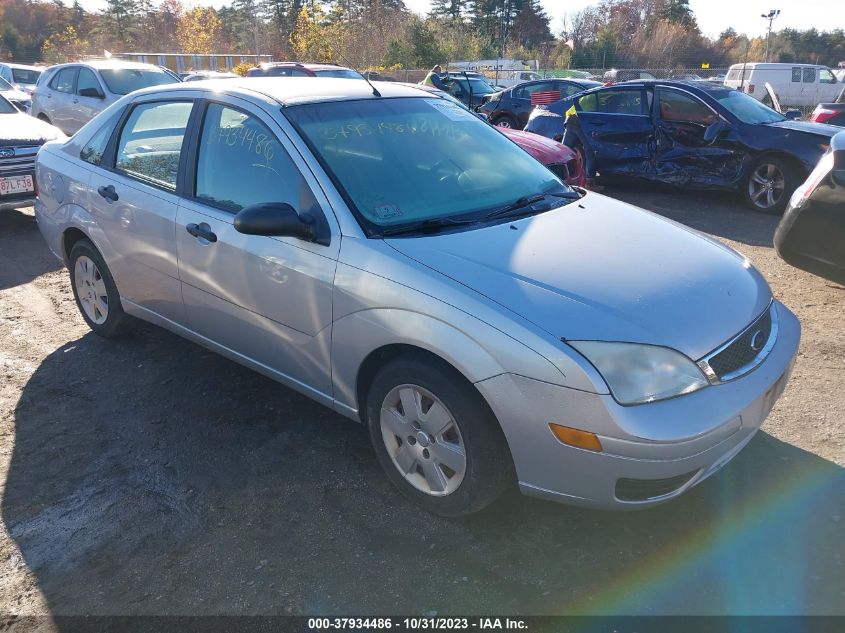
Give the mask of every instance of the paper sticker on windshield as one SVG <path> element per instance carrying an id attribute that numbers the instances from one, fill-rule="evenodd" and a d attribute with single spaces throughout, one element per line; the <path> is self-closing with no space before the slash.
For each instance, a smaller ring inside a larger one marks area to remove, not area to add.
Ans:
<path id="1" fill-rule="evenodd" d="M 474 120 L 475 116 L 470 112 L 459 105 L 445 99 L 426 99 L 427 103 L 447 117 L 450 121 L 461 121 Z"/>
<path id="2" fill-rule="evenodd" d="M 377 217 L 382 220 L 387 220 L 395 218 L 402 217 L 403 213 L 397 205 L 382 205 L 374 208 L 374 212 Z"/>

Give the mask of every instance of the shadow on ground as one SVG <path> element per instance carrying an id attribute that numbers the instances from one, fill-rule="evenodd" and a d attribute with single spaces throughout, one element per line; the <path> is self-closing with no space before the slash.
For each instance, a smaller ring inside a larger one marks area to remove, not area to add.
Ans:
<path id="1" fill-rule="evenodd" d="M 757 212 L 747 207 L 737 194 L 705 191 L 684 191 L 666 185 L 606 178 L 599 181 L 601 193 L 649 210 L 703 232 L 752 246 L 773 247 L 773 236 L 780 217 Z"/>
<path id="2" fill-rule="evenodd" d="M 111 614 L 458 613 L 845 613 L 845 473 L 840 467 L 761 433 L 727 469 L 677 501 L 648 512 L 603 514 L 510 495 L 482 515 L 455 522 L 430 516 L 404 500 L 382 476 L 363 428 L 275 383 L 155 327 L 139 324 L 128 337 L 110 342 L 89 334 L 62 347 L 45 359 L 26 386 L 15 411 L 16 440 L 2 503 L 2 517 L 54 614 Z"/>
<path id="3" fill-rule="evenodd" d="M 61 262 L 49 252 L 39 231 L 31 208 L 26 209 L 0 211 L 0 265 L 3 269 L 3 274 L 0 278 L 0 290 L 18 286 L 28 282 L 47 272 L 57 270 L 62 266 Z M 27 256 L 21 257 L 20 252 L 25 252 Z"/>

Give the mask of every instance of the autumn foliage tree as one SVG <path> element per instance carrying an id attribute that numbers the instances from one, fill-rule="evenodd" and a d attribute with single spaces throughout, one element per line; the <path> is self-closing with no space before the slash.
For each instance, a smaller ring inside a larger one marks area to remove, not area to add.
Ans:
<path id="1" fill-rule="evenodd" d="M 44 62 L 50 64 L 63 63 L 78 60 L 87 52 L 88 44 L 85 40 L 80 39 L 74 27 L 69 25 L 62 31 L 55 33 L 46 39 L 42 47 L 41 55 Z"/>
<path id="2" fill-rule="evenodd" d="M 182 52 L 197 54 L 210 54 L 218 51 L 217 44 L 219 35 L 222 29 L 222 22 L 213 8 L 197 6 L 187 11 L 179 17 L 177 25 L 177 37 Z"/>

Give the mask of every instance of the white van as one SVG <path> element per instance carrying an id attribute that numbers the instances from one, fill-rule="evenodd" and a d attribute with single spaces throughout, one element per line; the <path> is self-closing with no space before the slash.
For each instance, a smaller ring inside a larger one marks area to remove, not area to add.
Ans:
<path id="1" fill-rule="evenodd" d="M 782 106 L 813 106 L 821 102 L 834 102 L 845 85 L 837 79 L 832 70 L 825 66 L 808 64 L 766 63 L 748 63 L 731 65 L 723 84 L 729 87 L 742 90 L 753 97 L 769 105 L 771 101 L 765 89 L 765 82 L 770 84 Z"/>

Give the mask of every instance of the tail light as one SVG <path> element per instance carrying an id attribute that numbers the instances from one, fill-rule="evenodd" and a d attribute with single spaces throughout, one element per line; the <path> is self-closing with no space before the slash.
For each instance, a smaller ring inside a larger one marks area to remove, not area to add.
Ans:
<path id="1" fill-rule="evenodd" d="M 819 123 L 823 123 L 828 121 L 838 113 L 836 111 L 817 107 L 811 115 L 810 120 L 811 121 Z"/>
<path id="2" fill-rule="evenodd" d="M 753 84 L 748 84 L 746 90 L 747 94 L 753 94 L 755 89 L 755 85 Z"/>
<path id="3" fill-rule="evenodd" d="M 610 86 L 614 84 L 614 82 L 610 81 L 605 81 L 603 85 L 606 86 L 604 87 Z"/>

